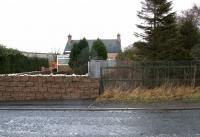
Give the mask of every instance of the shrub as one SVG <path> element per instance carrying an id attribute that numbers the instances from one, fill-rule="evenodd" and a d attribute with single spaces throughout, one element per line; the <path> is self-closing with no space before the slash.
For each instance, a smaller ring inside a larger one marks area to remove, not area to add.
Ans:
<path id="1" fill-rule="evenodd" d="M 17 73 L 33 71 L 37 71 L 41 70 L 41 67 L 48 67 L 48 59 L 43 58 L 31 57 L 27 57 L 23 55 L 20 51 L 13 49 L 9 49 L 4 46 L 0 45 L 0 74 Z"/>

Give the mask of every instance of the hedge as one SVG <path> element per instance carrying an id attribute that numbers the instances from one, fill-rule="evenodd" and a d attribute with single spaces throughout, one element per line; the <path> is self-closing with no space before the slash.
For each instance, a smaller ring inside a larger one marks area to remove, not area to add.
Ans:
<path id="1" fill-rule="evenodd" d="M 41 70 L 41 67 L 48 67 L 48 59 L 43 58 L 31 57 L 27 57 L 23 55 L 20 51 L 13 49 L 7 48 L 1 45 L 0 46 L 0 74 L 16 73 L 27 72 L 33 71 L 37 71 Z"/>

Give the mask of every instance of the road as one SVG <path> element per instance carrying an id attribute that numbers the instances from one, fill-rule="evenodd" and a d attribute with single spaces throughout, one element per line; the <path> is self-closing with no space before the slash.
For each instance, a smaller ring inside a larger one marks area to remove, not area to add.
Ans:
<path id="1" fill-rule="evenodd" d="M 109 136 L 114 137 L 200 137 L 200 110 L 169 111 L 154 111 L 150 110 L 136 111 L 27 111 L 5 110 L 0 110 L 0 137 L 62 137 L 105 137 Z"/>

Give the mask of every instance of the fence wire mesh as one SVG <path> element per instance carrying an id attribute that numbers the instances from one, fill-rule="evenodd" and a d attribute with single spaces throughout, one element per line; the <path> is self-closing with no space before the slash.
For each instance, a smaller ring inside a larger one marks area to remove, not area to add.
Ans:
<path id="1" fill-rule="evenodd" d="M 159 86 L 166 84 L 168 85 L 177 86 L 183 85 L 186 86 L 192 86 L 194 87 L 199 85 L 200 83 L 200 61 L 155 61 L 153 62 L 116 62 L 116 65 L 113 67 L 106 67 L 102 66 L 101 69 L 101 84 L 103 84 L 102 88 L 120 88 L 127 89 L 141 87 L 153 88 Z"/>

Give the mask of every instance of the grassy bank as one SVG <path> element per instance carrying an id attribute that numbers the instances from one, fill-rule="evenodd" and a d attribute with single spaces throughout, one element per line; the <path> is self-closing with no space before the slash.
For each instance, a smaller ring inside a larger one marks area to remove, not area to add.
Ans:
<path id="1" fill-rule="evenodd" d="M 200 101 L 200 87 L 195 88 L 187 87 L 181 86 L 183 87 L 173 87 L 164 86 L 160 87 L 152 89 L 138 88 L 133 90 L 127 91 L 123 91 L 119 89 L 106 89 L 104 93 L 98 99 L 97 97 L 97 101 L 101 102 L 108 101 L 134 103 L 140 103 L 147 102 L 145 103 L 158 102 L 179 101 L 189 102 L 193 102 Z"/>

